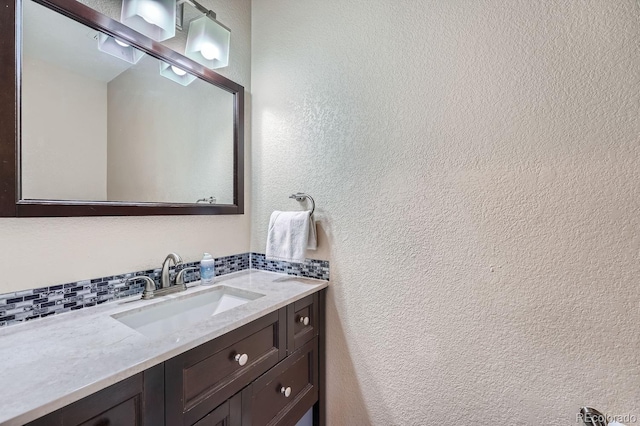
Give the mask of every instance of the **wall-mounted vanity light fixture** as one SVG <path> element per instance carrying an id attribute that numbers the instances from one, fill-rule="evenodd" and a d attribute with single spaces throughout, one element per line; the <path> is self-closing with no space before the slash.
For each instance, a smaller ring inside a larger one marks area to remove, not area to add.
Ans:
<path id="1" fill-rule="evenodd" d="M 120 40 L 102 33 L 98 33 L 98 49 L 101 51 L 123 60 L 132 64 L 136 64 L 144 55 L 145 53 Z"/>
<path id="2" fill-rule="evenodd" d="M 193 82 L 197 77 L 188 73 L 180 68 L 173 65 L 168 64 L 162 61 L 159 61 L 160 71 L 160 75 L 173 81 L 184 86 L 187 86 Z"/>
<path id="3" fill-rule="evenodd" d="M 211 69 L 226 67 L 229 61 L 230 29 L 216 20 L 216 14 L 194 0 L 123 0 L 121 18 L 121 22 L 137 31 L 158 41 L 162 41 L 174 37 L 176 27 L 182 31 L 184 24 L 184 5 L 188 4 L 204 15 L 190 22 L 185 52 L 185 56 Z"/>
<path id="4" fill-rule="evenodd" d="M 121 22 L 133 29 L 157 41 L 163 41 L 175 36 L 176 10 L 176 0 L 123 0 L 121 14 Z"/>

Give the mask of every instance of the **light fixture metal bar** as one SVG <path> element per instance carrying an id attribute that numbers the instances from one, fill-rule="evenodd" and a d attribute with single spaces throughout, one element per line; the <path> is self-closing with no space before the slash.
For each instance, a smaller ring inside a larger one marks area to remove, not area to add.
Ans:
<path id="1" fill-rule="evenodd" d="M 184 4 L 188 4 L 211 19 L 215 21 L 222 26 L 230 31 L 227 27 L 223 25 L 218 21 L 216 20 L 217 16 L 215 12 L 206 8 L 201 4 L 195 0 L 177 0 L 176 5 L 176 28 L 182 32 L 184 25 Z"/>
<path id="2" fill-rule="evenodd" d="M 195 0 L 181 0 L 184 2 L 182 3 L 187 3 L 194 7 L 195 8 L 200 12 L 206 15 L 210 14 L 208 13 L 213 13 L 215 19 L 215 13 L 206 8 Z"/>

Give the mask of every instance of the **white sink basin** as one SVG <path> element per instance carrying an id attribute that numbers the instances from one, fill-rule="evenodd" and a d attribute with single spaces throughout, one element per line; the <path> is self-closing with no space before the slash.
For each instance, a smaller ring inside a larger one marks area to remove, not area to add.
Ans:
<path id="1" fill-rule="evenodd" d="M 264 296 L 265 295 L 222 285 L 221 285 L 208 290 L 161 302 L 152 306 L 140 308 L 112 315 L 113 318 L 144 335 L 154 338 L 168 335 L 186 328 L 195 326 L 213 316 L 237 307 Z"/>

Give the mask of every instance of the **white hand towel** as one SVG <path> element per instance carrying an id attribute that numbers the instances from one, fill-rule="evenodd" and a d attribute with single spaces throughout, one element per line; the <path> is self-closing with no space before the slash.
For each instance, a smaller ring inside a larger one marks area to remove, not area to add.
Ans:
<path id="1" fill-rule="evenodd" d="M 310 250 L 316 250 L 317 248 L 317 241 L 316 224 L 313 216 L 309 210 L 309 233 L 307 245 L 307 249 Z"/>
<path id="2" fill-rule="evenodd" d="M 300 211 L 290 212 L 274 211 L 270 218 L 267 241 L 266 252 L 266 259 L 294 262 L 300 263 L 304 262 L 306 249 L 316 250 L 317 246 L 317 240 L 315 223 L 309 211 Z"/>

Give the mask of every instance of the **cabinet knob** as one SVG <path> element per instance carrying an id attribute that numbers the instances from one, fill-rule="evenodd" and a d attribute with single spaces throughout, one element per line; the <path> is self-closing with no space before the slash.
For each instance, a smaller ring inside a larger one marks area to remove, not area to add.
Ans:
<path id="1" fill-rule="evenodd" d="M 248 355 L 246 354 L 236 354 L 234 359 L 240 366 L 244 366 L 248 361 Z"/>
<path id="2" fill-rule="evenodd" d="M 291 387 L 281 387 L 280 393 L 281 392 L 287 399 L 291 394 L 292 390 Z"/>
<path id="3" fill-rule="evenodd" d="M 299 318 L 299 322 L 305 325 L 309 325 L 310 320 L 308 316 L 302 316 Z"/>

